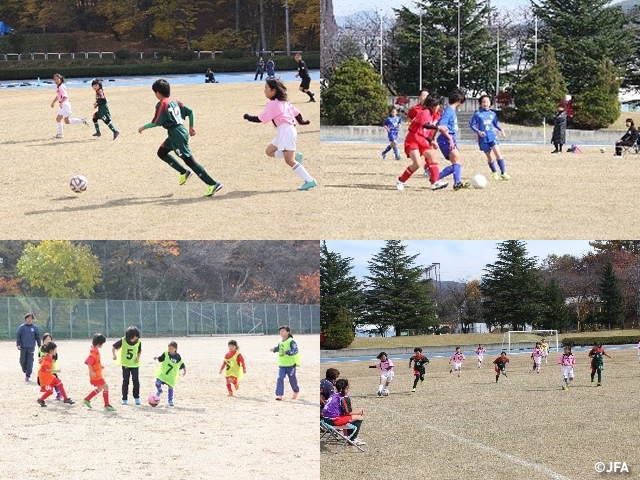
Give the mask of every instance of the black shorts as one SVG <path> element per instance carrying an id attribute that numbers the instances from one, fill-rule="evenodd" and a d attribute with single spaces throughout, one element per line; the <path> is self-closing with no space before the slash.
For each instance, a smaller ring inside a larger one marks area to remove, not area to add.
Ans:
<path id="1" fill-rule="evenodd" d="M 311 81 L 310 77 L 306 77 L 308 78 L 304 78 L 301 80 L 300 87 L 304 90 L 308 90 L 310 85 L 310 81 Z"/>

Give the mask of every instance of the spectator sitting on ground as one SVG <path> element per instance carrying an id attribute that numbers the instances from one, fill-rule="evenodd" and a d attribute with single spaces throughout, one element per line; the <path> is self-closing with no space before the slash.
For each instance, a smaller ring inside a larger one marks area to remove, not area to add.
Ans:
<path id="1" fill-rule="evenodd" d="M 630 118 L 626 119 L 627 132 L 616 142 L 615 147 L 615 156 L 622 156 L 623 151 L 623 147 L 631 147 L 637 143 L 639 134 L 637 129 L 634 124 L 634 121 Z"/>
<path id="2" fill-rule="evenodd" d="M 205 83 L 218 83 L 213 72 L 210 68 L 207 68 L 207 70 L 205 74 Z"/>

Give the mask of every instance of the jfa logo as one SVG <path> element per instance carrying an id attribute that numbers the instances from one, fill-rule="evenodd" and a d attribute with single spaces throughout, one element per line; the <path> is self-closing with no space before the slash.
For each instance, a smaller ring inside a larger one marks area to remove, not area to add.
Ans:
<path id="1" fill-rule="evenodd" d="M 608 465 L 603 462 L 597 462 L 595 465 L 596 472 L 601 473 L 616 473 L 621 472 L 630 473 L 626 462 L 609 462 Z"/>

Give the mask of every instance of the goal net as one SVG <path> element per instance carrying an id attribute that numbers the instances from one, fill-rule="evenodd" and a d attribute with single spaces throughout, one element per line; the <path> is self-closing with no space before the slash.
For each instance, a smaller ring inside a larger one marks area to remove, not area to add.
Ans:
<path id="1" fill-rule="evenodd" d="M 559 346 L 558 331 L 556 330 L 551 329 L 547 330 L 511 331 L 503 333 L 502 349 L 509 353 L 518 348 L 514 346 L 523 343 L 530 343 L 541 342 L 545 338 L 551 350 L 555 344 L 555 352 L 559 351 Z"/>

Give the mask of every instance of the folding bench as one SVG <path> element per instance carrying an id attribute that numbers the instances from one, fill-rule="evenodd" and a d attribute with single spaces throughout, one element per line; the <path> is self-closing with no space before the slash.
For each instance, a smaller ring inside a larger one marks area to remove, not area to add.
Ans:
<path id="1" fill-rule="evenodd" d="M 364 452 L 363 448 L 351 439 L 356 432 L 356 426 L 348 423 L 344 425 L 336 426 L 332 426 L 321 418 L 320 423 L 321 441 L 327 442 L 332 441 L 337 443 L 338 447 L 334 453 L 340 453 L 348 445 L 352 445 L 362 452 Z M 343 430 L 348 430 L 352 433 L 348 435 L 343 434 Z"/>

